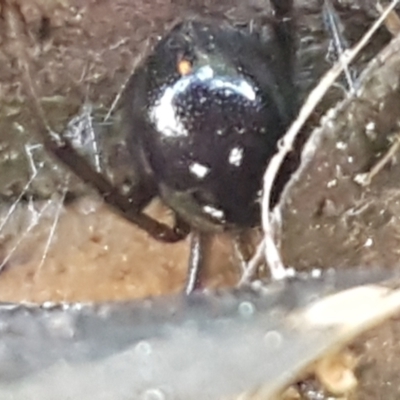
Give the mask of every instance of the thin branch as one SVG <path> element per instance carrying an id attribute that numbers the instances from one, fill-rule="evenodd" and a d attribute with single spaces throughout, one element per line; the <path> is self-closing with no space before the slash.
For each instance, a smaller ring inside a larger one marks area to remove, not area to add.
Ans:
<path id="1" fill-rule="evenodd" d="M 265 247 L 265 243 L 264 238 L 259 244 L 256 249 L 255 253 L 252 257 L 247 264 L 245 269 L 242 274 L 237 286 L 239 287 L 247 285 L 252 281 L 255 275 L 258 268 L 264 261 Z"/>
<path id="2" fill-rule="evenodd" d="M 323 14 L 326 25 L 329 32 L 332 38 L 331 40 L 335 55 L 334 57 L 342 60 L 342 56 L 345 51 L 350 47 L 344 37 L 343 33 L 344 29 L 336 12 L 330 0 L 325 0 L 323 8 Z M 347 82 L 347 84 L 351 94 L 355 93 L 356 89 L 355 83 L 353 78 L 354 74 L 348 65 L 343 65 L 345 75 Z"/>
<path id="3" fill-rule="evenodd" d="M 354 181 L 362 186 L 369 186 L 373 178 L 389 163 L 400 149 L 400 135 L 397 135 L 394 142 L 384 156 L 373 166 L 369 172 L 357 174 Z"/>
<path id="4" fill-rule="evenodd" d="M 396 36 L 400 31 L 400 20 L 399 16 L 395 10 L 394 10 L 390 12 L 385 21 L 385 25 L 389 32 L 394 36 Z M 378 1 L 376 5 L 376 7 L 379 13 L 383 13 L 384 9 L 380 2 Z"/>

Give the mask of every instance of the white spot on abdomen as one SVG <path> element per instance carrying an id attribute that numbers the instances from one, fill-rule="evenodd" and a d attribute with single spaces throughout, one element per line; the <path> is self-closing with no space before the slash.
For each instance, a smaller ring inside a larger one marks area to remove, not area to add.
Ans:
<path id="1" fill-rule="evenodd" d="M 229 157 L 229 162 L 230 164 L 238 167 L 241 165 L 243 157 L 243 152 L 244 152 L 243 148 L 238 147 L 234 147 L 230 152 Z"/>
<path id="2" fill-rule="evenodd" d="M 209 173 L 210 169 L 209 167 L 199 163 L 195 162 L 193 163 L 191 163 L 189 167 L 190 172 L 198 178 L 200 179 L 204 179 L 208 173 Z"/>

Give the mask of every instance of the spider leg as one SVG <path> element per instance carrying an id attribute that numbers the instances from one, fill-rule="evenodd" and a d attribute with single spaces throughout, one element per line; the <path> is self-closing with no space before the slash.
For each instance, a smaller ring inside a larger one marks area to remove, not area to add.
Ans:
<path id="1" fill-rule="evenodd" d="M 134 199 L 125 196 L 115 187 L 101 174 L 96 171 L 85 158 L 78 153 L 71 144 L 60 135 L 50 131 L 42 129 L 41 132 L 42 141 L 46 149 L 65 165 L 74 173 L 85 182 L 94 187 L 104 199 L 107 204 L 123 217 L 147 232 L 153 237 L 158 240 L 166 242 L 175 242 L 184 238 L 188 232 L 179 222 L 176 227 L 171 228 L 164 224 L 157 221 L 141 212 L 141 207 L 149 202 L 148 196 L 143 196 L 138 200 L 138 204 L 135 204 Z"/>
<path id="2" fill-rule="evenodd" d="M 274 26 L 276 36 L 280 44 L 280 49 L 282 53 L 282 59 L 285 60 L 286 66 L 286 70 L 291 73 L 293 69 L 295 59 L 296 51 L 295 31 L 296 29 L 293 14 L 293 0 L 270 0 L 274 10 L 275 24 L 275 28 Z"/>
<path id="3" fill-rule="evenodd" d="M 187 279 L 185 287 L 185 293 L 188 295 L 197 289 L 199 289 L 201 285 L 201 278 L 200 280 L 201 271 L 205 263 L 205 259 L 211 242 L 209 234 L 196 231 L 191 231 L 190 254 L 188 268 Z"/>

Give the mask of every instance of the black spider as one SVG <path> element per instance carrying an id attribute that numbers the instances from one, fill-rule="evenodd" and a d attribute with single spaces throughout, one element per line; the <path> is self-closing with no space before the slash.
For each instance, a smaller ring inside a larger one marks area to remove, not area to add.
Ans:
<path id="1" fill-rule="evenodd" d="M 125 123 L 129 126 L 128 139 L 129 150 L 139 179 L 131 196 L 124 196 L 78 154 L 68 141 L 57 135 L 46 135 L 45 142 L 47 148 L 82 178 L 93 185 L 110 205 L 125 217 L 159 240 L 174 242 L 186 236 L 190 227 L 193 232 L 192 251 L 187 293 L 194 289 L 201 258 L 201 249 L 205 237 L 210 231 L 243 229 L 257 225 L 259 221 L 259 200 L 263 173 L 270 158 L 276 150 L 278 141 L 291 121 L 296 107 L 296 92 L 293 82 L 293 65 L 294 47 L 293 43 L 292 0 L 274 0 L 274 18 L 259 29 L 252 30 L 248 27 L 238 27 L 225 22 L 190 20 L 179 23 L 156 45 L 154 51 L 133 74 L 124 96 Z M 148 217 L 142 211 L 151 199 L 158 195 L 177 214 L 176 225 L 171 228 Z"/>

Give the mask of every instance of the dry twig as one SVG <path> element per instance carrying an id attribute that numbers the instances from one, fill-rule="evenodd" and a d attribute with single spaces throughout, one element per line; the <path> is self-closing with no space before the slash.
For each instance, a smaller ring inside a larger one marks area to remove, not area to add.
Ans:
<path id="1" fill-rule="evenodd" d="M 389 163 L 400 149 L 400 135 L 397 135 L 394 142 L 384 156 L 373 166 L 369 172 L 357 174 L 354 181 L 362 186 L 369 186 L 373 178 Z"/>
<path id="2" fill-rule="evenodd" d="M 394 36 L 396 36 L 400 31 L 400 18 L 396 11 L 394 10 L 390 12 L 385 20 L 385 25 L 389 32 Z M 379 1 L 378 1 L 376 5 L 376 10 L 377 8 L 378 12 L 382 14 L 384 12 L 384 8 Z"/>

